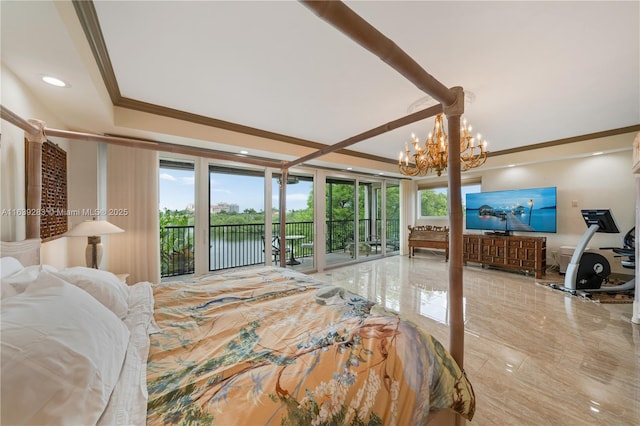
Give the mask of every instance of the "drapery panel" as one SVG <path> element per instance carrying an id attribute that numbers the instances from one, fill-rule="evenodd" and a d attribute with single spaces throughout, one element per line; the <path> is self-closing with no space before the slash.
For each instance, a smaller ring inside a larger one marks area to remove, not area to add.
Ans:
<path id="1" fill-rule="evenodd" d="M 158 170 L 159 160 L 157 151 L 110 145 L 107 149 L 107 215 L 106 220 L 124 229 L 124 233 L 109 235 L 105 244 L 107 252 L 107 269 L 115 273 L 129 273 L 129 284 L 144 281 L 155 283 L 160 282 L 158 194 Z"/>
<path id="2" fill-rule="evenodd" d="M 416 189 L 414 181 L 404 179 L 400 181 L 400 210 L 401 214 L 400 223 L 400 255 L 407 254 L 409 250 L 408 245 L 408 231 L 407 227 L 415 225 L 416 213 L 416 197 L 415 199 Z"/>

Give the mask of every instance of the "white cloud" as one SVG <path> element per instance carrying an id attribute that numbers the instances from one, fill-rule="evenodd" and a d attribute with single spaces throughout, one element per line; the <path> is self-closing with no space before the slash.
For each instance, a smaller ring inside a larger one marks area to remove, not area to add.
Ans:
<path id="1" fill-rule="evenodd" d="M 233 192 L 227 189 L 225 189 L 219 188 L 221 189 L 216 188 L 212 188 L 211 191 L 212 192 L 221 193 L 230 194 Z"/>
<path id="2" fill-rule="evenodd" d="M 176 178 L 173 176 L 167 173 L 161 173 L 159 176 L 160 179 L 171 181 L 176 181 Z"/>
<path id="3" fill-rule="evenodd" d="M 309 194 L 305 194 L 300 193 L 296 194 L 287 194 L 287 200 L 294 201 L 307 201 L 308 195 Z"/>
<path id="4" fill-rule="evenodd" d="M 195 178 L 193 177 L 181 177 L 180 180 L 181 183 L 187 185 L 194 185 Z"/>

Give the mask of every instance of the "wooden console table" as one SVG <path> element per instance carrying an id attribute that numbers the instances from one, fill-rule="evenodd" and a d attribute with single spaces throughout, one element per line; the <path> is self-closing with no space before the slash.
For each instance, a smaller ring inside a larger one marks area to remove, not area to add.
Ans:
<path id="1" fill-rule="evenodd" d="M 445 261 L 448 261 L 449 255 L 449 228 L 446 226 L 434 226 L 428 225 L 426 226 L 408 226 L 409 232 L 409 257 L 414 256 L 414 248 L 423 248 L 440 249 L 445 251 Z"/>
<path id="2" fill-rule="evenodd" d="M 542 278 L 546 269 L 546 237 L 507 236 L 468 234 L 463 234 L 463 262 L 473 262 L 502 268 L 511 269 L 527 272 L 534 271 L 536 278 Z"/>

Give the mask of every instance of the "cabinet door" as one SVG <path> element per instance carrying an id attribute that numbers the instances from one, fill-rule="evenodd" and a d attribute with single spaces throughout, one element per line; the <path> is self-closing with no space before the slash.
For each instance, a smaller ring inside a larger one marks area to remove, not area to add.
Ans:
<path id="1" fill-rule="evenodd" d="M 508 251 L 507 256 L 509 260 L 508 263 L 514 265 L 518 264 L 512 262 L 516 261 L 522 257 L 523 251 L 523 245 L 524 245 L 522 240 L 517 238 L 510 238 L 507 243 L 508 247 Z"/>
<path id="2" fill-rule="evenodd" d="M 480 237 L 471 235 L 463 235 L 463 261 L 478 261 L 480 258 Z"/>

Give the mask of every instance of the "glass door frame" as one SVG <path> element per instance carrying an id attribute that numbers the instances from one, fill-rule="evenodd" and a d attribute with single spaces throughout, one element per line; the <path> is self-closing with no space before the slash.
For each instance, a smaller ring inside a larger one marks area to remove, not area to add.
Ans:
<path id="1" fill-rule="evenodd" d="M 209 252 L 210 248 L 209 235 L 209 165 L 218 165 L 264 171 L 264 186 L 265 239 L 273 235 L 271 228 L 273 213 L 271 208 L 273 191 L 272 179 L 274 174 L 279 174 L 282 170 L 275 168 L 262 168 L 238 162 L 213 160 L 209 158 L 173 154 L 162 158 L 179 160 L 193 161 L 195 178 L 195 229 L 194 233 L 195 263 L 195 274 L 204 274 L 209 273 Z M 382 203 L 386 203 L 386 187 L 388 182 L 393 184 L 401 185 L 398 179 L 372 175 L 360 175 L 356 173 L 308 167 L 297 167 L 290 170 L 290 174 L 300 174 L 313 178 L 314 207 L 313 242 L 313 261 L 308 269 L 301 269 L 302 272 L 321 272 L 327 268 L 324 245 L 327 237 L 326 210 L 326 180 L 335 177 L 354 181 L 355 189 L 355 207 L 360 203 L 358 188 L 361 182 L 380 182 Z M 354 240 L 359 241 L 359 227 L 358 206 L 354 213 Z M 340 264 L 348 264 L 357 262 L 364 259 L 356 243 L 354 258 Z M 381 208 L 382 222 L 381 236 L 386 234 L 386 208 Z M 382 237 L 381 248 L 383 256 L 387 254 L 385 241 Z M 271 255 L 269 248 L 265 246 L 265 259 Z"/>
<path id="2" fill-rule="evenodd" d="M 318 237 L 317 202 L 318 198 L 316 194 L 318 190 L 317 177 L 317 170 L 311 168 L 297 167 L 287 171 L 288 177 L 296 176 L 313 179 L 312 191 L 314 195 L 313 204 L 313 220 L 311 240 L 313 245 L 311 249 L 311 256 L 312 261 L 310 265 L 300 263 L 295 269 L 304 272 L 312 272 L 318 270 L 317 265 L 318 259 L 319 235 Z M 273 197 L 278 193 L 278 202 L 277 207 L 280 208 L 280 185 L 274 185 L 274 176 L 281 175 L 282 170 L 275 168 L 265 168 L 265 241 L 271 241 L 272 238 L 278 235 L 278 230 L 273 228 Z M 293 184 L 287 184 L 287 197 L 290 192 L 289 186 Z M 285 203 L 286 211 L 290 210 L 290 205 Z M 265 265 L 268 258 L 267 251 L 265 251 Z M 286 220 L 287 212 L 285 211 L 284 215 L 280 215 Z M 271 247 L 268 247 L 269 257 L 271 254 Z"/>
<path id="3" fill-rule="evenodd" d="M 386 205 L 386 192 L 388 184 L 400 186 L 400 182 L 398 179 L 381 176 L 370 176 L 360 175 L 356 173 L 335 171 L 331 170 L 319 170 L 315 185 L 317 189 L 315 193 L 317 211 L 316 212 L 316 223 L 324 223 L 319 227 L 319 241 L 326 241 L 327 235 L 326 210 L 328 207 L 326 204 L 326 191 L 325 191 L 327 180 L 335 178 L 349 180 L 353 180 L 355 189 L 355 204 L 354 225 L 355 229 L 354 236 L 354 241 L 359 241 L 360 237 L 359 232 L 360 226 L 359 221 L 359 210 L 360 196 L 358 188 L 361 182 L 379 184 L 372 192 L 372 195 L 369 200 L 371 202 L 376 198 L 375 194 L 375 190 L 379 190 L 381 203 L 380 210 L 380 218 L 381 226 L 380 233 L 381 243 L 380 252 L 382 256 L 400 254 L 396 251 L 388 250 L 386 246 L 386 214 L 387 210 Z M 363 256 L 359 247 L 359 244 L 355 244 L 354 258 L 343 262 L 327 265 L 325 254 L 325 250 L 321 248 L 323 254 L 316 259 L 318 271 L 322 271 L 328 267 L 333 267 L 351 264 L 367 259 L 367 255 Z M 375 204 L 368 207 L 375 208 Z"/>

